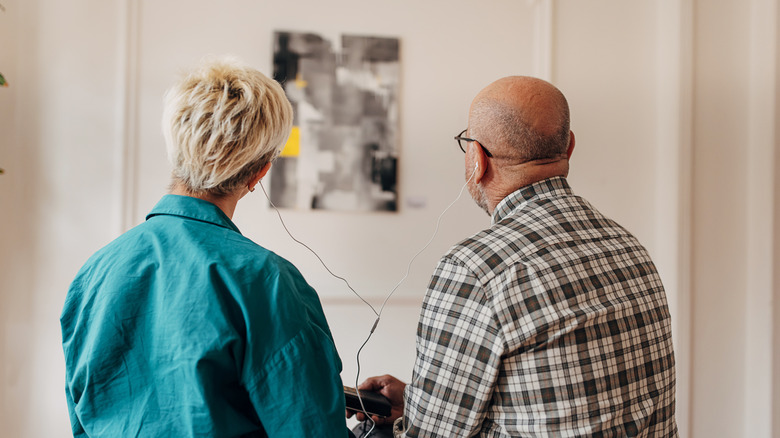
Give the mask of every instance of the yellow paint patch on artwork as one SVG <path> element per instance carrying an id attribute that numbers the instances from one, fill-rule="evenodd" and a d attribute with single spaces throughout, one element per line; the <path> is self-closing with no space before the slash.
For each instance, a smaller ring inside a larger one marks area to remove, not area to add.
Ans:
<path id="1" fill-rule="evenodd" d="M 305 88 L 308 84 L 307 80 L 303 80 L 300 73 L 299 72 L 296 76 L 295 81 L 294 81 L 296 86 L 300 89 Z"/>
<path id="2" fill-rule="evenodd" d="M 281 157 L 295 157 L 299 156 L 300 152 L 300 128 L 297 126 L 293 126 L 291 132 L 285 145 L 281 153 Z"/>

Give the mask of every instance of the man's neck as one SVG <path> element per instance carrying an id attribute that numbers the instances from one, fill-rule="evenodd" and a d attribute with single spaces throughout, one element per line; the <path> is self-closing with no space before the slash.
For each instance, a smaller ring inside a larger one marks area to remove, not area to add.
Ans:
<path id="1" fill-rule="evenodd" d="M 505 198 L 516 191 L 522 188 L 543 180 L 558 176 L 566 177 L 568 175 L 569 165 L 567 158 L 553 161 L 536 161 L 528 162 L 506 167 L 502 170 L 502 174 L 496 178 L 496 182 L 488 190 L 488 206 L 491 217 L 497 205 Z"/>

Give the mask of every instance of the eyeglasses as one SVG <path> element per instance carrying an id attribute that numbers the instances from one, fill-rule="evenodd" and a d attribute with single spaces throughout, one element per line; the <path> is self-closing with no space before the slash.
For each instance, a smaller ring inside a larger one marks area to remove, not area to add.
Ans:
<path id="1" fill-rule="evenodd" d="M 464 129 L 460 134 L 453 138 L 457 141 L 460 148 L 465 154 L 465 150 L 464 143 L 473 142 L 477 142 L 488 157 L 492 158 L 493 156 L 479 141 L 471 138 L 463 137 L 467 130 L 468 129 Z"/>

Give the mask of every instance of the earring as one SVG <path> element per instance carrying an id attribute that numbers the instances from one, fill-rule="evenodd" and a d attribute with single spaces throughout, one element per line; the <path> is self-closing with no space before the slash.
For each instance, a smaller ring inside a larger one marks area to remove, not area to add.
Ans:
<path id="1" fill-rule="evenodd" d="M 255 188 L 256 187 L 250 187 L 252 188 L 248 188 L 249 192 L 254 192 Z"/>

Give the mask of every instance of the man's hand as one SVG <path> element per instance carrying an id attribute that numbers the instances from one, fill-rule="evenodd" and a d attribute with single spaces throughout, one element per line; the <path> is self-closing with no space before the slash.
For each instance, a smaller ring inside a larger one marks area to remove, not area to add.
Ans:
<path id="1" fill-rule="evenodd" d="M 389 417 L 383 418 L 372 416 L 372 420 L 378 425 L 392 424 L 395 420 L 403 415 L 404 402 L 403 395 L 406 384 L 391 375 L 383 375 L 385 376 L 371 377 L 362 383 L 357 389 L 378 392 L 388 398 L 391 403 L 391 413 Z M 355 412 L 347 410 L 346 415 L 349 419 L 354 413 L 358 421 L 366 421 L 366 415 L 361 412 Z"/>

